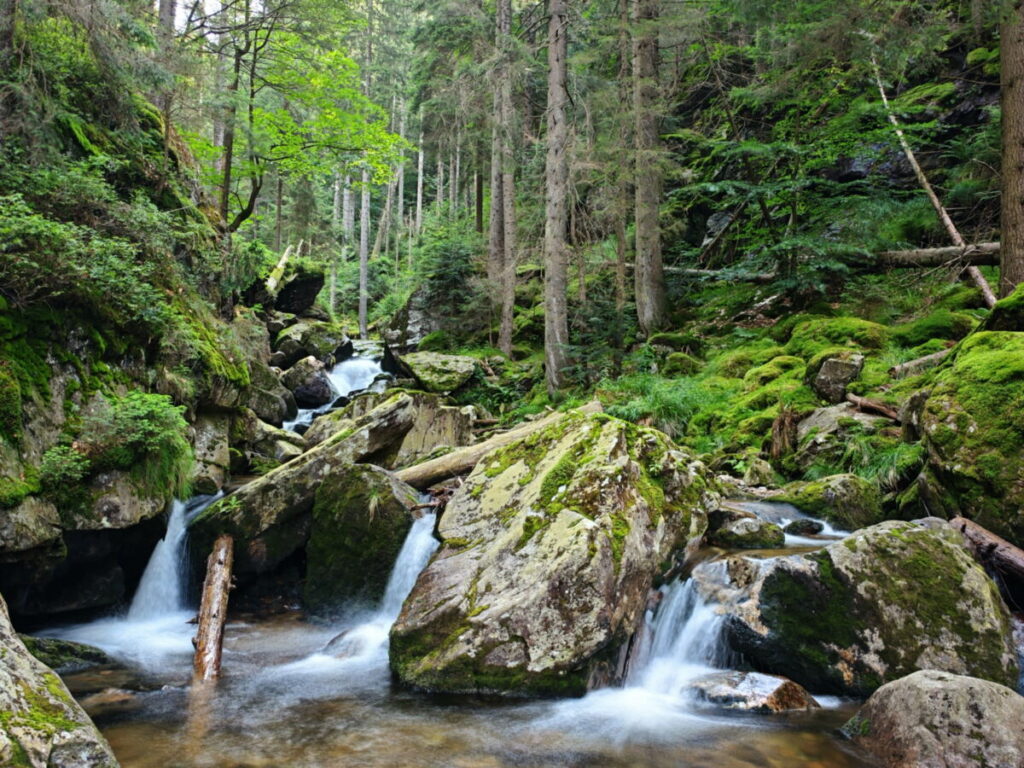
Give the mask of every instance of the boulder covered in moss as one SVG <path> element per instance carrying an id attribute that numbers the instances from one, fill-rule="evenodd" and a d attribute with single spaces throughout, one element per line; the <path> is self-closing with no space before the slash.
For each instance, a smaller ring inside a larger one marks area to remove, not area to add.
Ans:
<path id="1" fill-rule="evenodd" d="M 802 473 L 817 463 L 835 466 L 841 462 L 852 437 L 875 434 L 893 423 L 886 418 L 860 412 L 847 402 L 817 409 L 799 422 L 797 432 L 797 451 L 786 461 Z"/>
<path id="2" fill-rule="evenodd" d="M 842 403 L 846 397 L 847 387 L 859 377 L 864 366 L 864 356 L 859 354 L 837 353 L 828 353 L 826 357 L 820 361 L 820 365 L 812 365 L 808 370 L 812 367 L 817 368 L 809 379 L 809 384 L 818 396 L 830 403 Z"/>
<path id="3" fill-rule="evenodd" d="M 352 427 L 246 485 L 210 506 L 191 523 L 189 542 L 194 554 L 193 563 L 203 563 L 217 535 L 228 533 L 234 537 L 235 553 L 235 572 L 242 576 L 268 572 L 305 544 L 310 532 L 312 510 L 316 493 L 326 479 L 358 462 L 373 462 L 377 456 L 390 452 L 414 423 L 415 413 L 411 397 L 400 393 L 386 401 L 354 423 Z"/>
<path id="4" fill-rule="evenodd" d="M 293 272 L 280 287 L 274 299 L 274 307 L 277 311 L 296 315 L 301 314 L 312 308 L 325 282 L 325 276 L 322 269 L 309 270 L 303 266 Z"/>
<path id="5" fill-rule="evenodd" d="M 223 487 L 230 469 L 230 453 L 229 446 L 231 419 L 228 414 L 218 413 L 204 413 L 198 415 L 193 423 L 195 464 L 192 475 L 192 485 L 194 492 L 202 494 L 214 494 Z"/>
<path id="6" fill-rule="evenodd" d="M 383 594 L 392 568 L 412 523 L 412 509 L 418 502 L 418 492 L 378 466 L 354 466 L 328 476 L 316 491 L 312 516 L 312 526 L 306 550 L 307 566 L 304 594 L 307 606 L 316 611 L 329 612 L 354 597 L 376 602 Z"/>
<path id="7" fill-rule="evenodd" d="M 57 676 L 29 652 L 10 624 L 5 603 L 0 597 L 0 764 L 7 766 L 24 766 L 28 768 L 117 768 L 118 764 L 106 741 Z"/>
<path id="8" fill-rule="evenodd" d="M 293 395 L 281 382 L 277 374 L 263 362 L 250 362 L 250 385 L 244 392 L 243 398 L 236 407 L 252 409 L 264 422 L 278 426 L 288 419 L 294 418 L 297 413 L 297 405 Z"/>
<path id="9" fill-rule="evenodd" d="M 411 373 L 424 389 L 429 392 L 446 394 L 455 391 L 467 383 L 477 370 L 477 361 L 470 357 L 429 352 L 416 352 L 402 355 L 400 361 Z"/>
<path id="10" fill-rule="evenodd" d="M 958 533 L 937 519 L 912 522 L 887 522 L 863 530 L 812 554 L 775 559 L 752 575 L 727 575 L 738 589 L 729 606 L 728 632 L 731 644 L 762 671 L 785 675 L 811 690 L 865 696 L 886 683 L 920 669 L 933 669 L 978 677 L 1007 685 L 1017 684 L 1018 664 L 1008 611 L 991 579 L 964 548 Z"/>
<path id="11" fill-rule="evenodd" d="M 271 365 L 287 369 L 306 356 L 312 356 L 330 366 L 352 355 L 354 351 L 353 342 L 346 336 L 343 326 L 312 320 L 303 320 L 283 329 L 275 339 L 270 360 Z"/>
<path id="12" fill-rule="evenodd" d="M 696 546 L 705 530 L 708 512 L 717 505 L 717 492 L 702 463 L 672 445 L 664 434 L 606 416 L 572 413 L 554 425 L 486 455 L 450 501 L 438 525 L 442 545 L 420 577 L 391 632 L 390 657 L 392 669 L 404 683 L 423 689 L 459 693 L 485 692 L 505 695 L 580 694 L 595 685 L 622 680 L 626 649 L 643 613 L 652 582 L 671 562 L 673 553 Z"/>
<path id="13" fill-rule="evenodd" d="M 698 373 L 702 366 L 701 361 L 684 352 L 670 352 L 666 357 L 661 369 L 662 374 L 666 376 L 692 376 Z"/>
<path id="14" fill-rule="evenodd" d="M 990 768 L 1015 768 L 1024 765 L 1024 697 L 1008 687 L 984 680 L 932 670 L 919 671 L 881 687 L 868 700 L 855 717 L 844 726 L 843 733 L 859 747 L 873 756 L 883 768 L 917 768 L 921 766 L 986 766 Z"/>
<path id="15" fill-rule="evenodd" d="M 114 664 L 113 660 L 104 652 L 98 648 L 81 643 L 53 638 L 20 635 L 21 640 L 32 655 L 51 669 L 61 674 L 66 674 L 94 667 Z"/>
<path id="16" fill-rule="evenodd" d="M 763 549 L 782 548 L 785 543 L 785 534 L 779 526 L 754 515 L 730 520 L 709 534 L 706 539 L 708 544 L 727 549 Z"/>
<path id="17" fill-rule="evenodd" d="M 881 493 L 877 485 L 856 475 L 840 474 L 814 481 L 789 483 L 778 495 L 773 496 L 772 500 L 791 504 L 807 514 L 824 519 L 845 530 L 854 530 L 881 522 L 884 518 Z"/>
<path id="18" fill-rule="evenodd" d="M 945 493 L 944 507 L 954 509 L 1017 545 L 1024 545 L 1024 332 L 993 331 L 975 333 L 960 344 L 949 364 L 939 371 L 920 415 L 920 431 L 929 456 L 929 468 Z"/>
<path id="19" fill-rule="evenodd" d="M 314 408 L 328 404 L 336 397 L 335 392 L 327 375 L 325 365 L 315 357 L 309 356 L 299 360 L 282 375 L 282 383 L 292 392 L 299 407 L 306 408 Z"/>

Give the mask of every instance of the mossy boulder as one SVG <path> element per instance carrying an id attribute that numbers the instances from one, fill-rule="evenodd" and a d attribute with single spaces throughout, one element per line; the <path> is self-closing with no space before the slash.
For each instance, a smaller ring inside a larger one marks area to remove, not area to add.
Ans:
<path id="1" fill-rule="evenodd" d="M 377 456 L 391 451 L 413 424 L 415 416 L 412 400 L 407 395 L 397 394 L 355 422 L 350 430 L 337 434 L 298 457 L 272 470 L 210 506 L 191 523 L 189 541 L 194 555 L 193 562 L 202 564 L 217 535 L 228 533 L 234 537 L 235 572 L 244 577 L 271 571 L 286 558 L 305 545 L 310 532 L 311 514 L 318 489 L 333 474 L 344 471 L 357 462 L 373 462 Z"/>
<path id="2" fill-rule="evenodd" d="M 281 376 L 282 384 L 291 391 L 298 406 L 302 408 L 314 408 L 328 404 L 335 398 L 336 394 L 327 375 L 326 368 L 324 364 L 314 356 L 309 356 L 299 360 Z"/>
<path id="3" fill-rule="evenodd" d="M 303 320 L 282 330 L 274 341 L 274 352 L 270 359 L 272 365 L 285 369 L 292 367 L 299 360 L 311 355 L 326 364 L 331 365 L 352 355 L 354 347 L 341 325 L 310 320 Z"/>
<path id="4" fill-rule="evenodd" d="M 957 312 L 946 309 L 940 309 L 912 322 L 893 327 L 890 332 L 893 341 L 905 347 L 916 347 L 934 339 L 945 340 L 960 340 L 974 330 L 979 322 L 967 312 Z"/>
<path id="5" fill-rule="evenodd" d="M 993 582 L 965 549 L 957 532 L 933 518 L 914 522 L 891 521 L 867 528 L 810 555 L 774 559 L 742 590 L 729 610 L 728 631 L 731 643 L 761 671 L 785 675 L 812 690 L 862 696 L 891 681 L 920 669 L 934 669 L 983 678 L 1005 685 L 1017 685 L 1018 665 L 1008 612 Z"/>
<path id="6" fill-rule="evenodd" d="M 400 680 L 417 688 L 456 693 L 579 695 L 592 686 L 621 680 L 625 651 L 642 615 L 653 580 L 668 565 L 674 553 L 697 545 L 706 528 L 707 512 L 717 504 L 716 488 L 702 465 L 659 432 L 605 416 L 571 412 L 550 427 L 485 456 L 450 501 L 438 525 L 442 545 L 420 577 L 391 632 L 390 663 Z"/>
<path id="7" fill-rule="evenodd" d="M 412 523 L 411 511 L 418 501 L 418 492 L 378 467 L 365 465 L 351 467 L 328 476 L 316 491 L 312 515 L 312 526 L 306 550 L 307 566 L 304 594 L 307 605 L 315 611 L 329 612 L 353 597 L 376 602 L 383 594 L 392 568 Z"/>
<path id="8" fill-rule="evenodd" d="M 32 655 L 51 669 L 61 674 L 66 674 L 98 666 L 110 665 L 114 661 L 100 649 L 85 644 L 54 638 L 39 637 L 20 635 L 21 640 Z"/>
<path id="9" fill-rule="evenodd" d="M 920 427 L 924 444 L 928 450 L 930 469 L 963 514 L 1018 545 L 1024 545 L 1024 332 L 987 331 L 974 333 L 960 344 L 950 363 L 939 371 L 920 415 Z"/>
<path id="10" fill-rule="evenodd" d="M 783 547 L 785 543 L 785 535 L 781 528 L 775 524 L 752 515 L 728 521 L 728 522 L 707 535 L 707 544 L 727 549 L 770 549 Z"/>
<path id="11" fill-rule="evenodd" d="M 848 386 L 859 378 L 864 367 L 865 359 L 861 354 L 839 353 L 826 355 L 818 366 L 816 359 L 808 369 L 808 373 L 812 368 L 816 370 L 808 379 L 808 383 L 817 395 L 827 402 L 832 403 L 840 403 L 845 399 Z"/>
<path id="12" fill-rule="evenodd" d="M 786 354 L 798 356 L 808 361 L 826 348 L 835 346 L 859 349 L 881 349 L 889 339 L 889 331 L 884 325 L 854 317 L 827 317 L 803 321 L 796 326 L 785 348 Z"/>
<path id="13" fill-rule="evenodd" d="M 660 371 L 666 376 L 691 376 L 696 374 L 702 367 L 702 363 L 695 358 L 684 352 L 673 352 L 668 354 Z"/>
<path id="14" fill-rule="evenodd" d="M 983 324 L 983 329 L 987 331 L 1024 332 L 1024 284 L 1020 284 L 1013 293 L 997 302 Z"/>
<path id="15" fill-rule="evenodd" d="M 804 472 L 815 464 L 834 467 L 840 464 L 852 438 L 856 436 L 873 435 L 893 423 L 883 417 L 862 413 L 848 403 L 842 403 L 837 405 L 816 409 L 798 423 L 797 436 L 797 450 L 787 461 L 789 468 Z"/>
<path id="16" fill-rule="evenodd" d="M 79 705 L 75 701 L 57 675 L 31 654 L 11 626 L 5 602 L 0 597 L 0 765 L 30 768 L 117 768 L 118 764 L 108 744 Z"/>
<path id="17" fill-rule="evenodd" d="M 791 504 L 807 514 L 824 519 L 845 530 L 854 530 L 878 523 L 884 519 L 881 492 L 874 483 L 852 474 L 840 474 L 814 481 L 790 483 L 783 488 L 780 494 L 773 496 L 772 500 Z"/>
<path id="18" fill-rule="evenodd" d="M 426 391 L 436 393 L 451 393 L 467 383 L 477 370 L 477 361 L 470 357 L 444 354 L 433 352 L 415 352 L 402 355 L 400 360 Z"/>
<path id="19" fill-rule="evenodd" d="M 875 692 L 857 714 L 843 727 L 843 733 L 859 747 L 874 757 L 881 768 L 917 768 L 921 766 L 973 766 L 993 768 L 1013 768 L 1024 765 L 1024 697 L 1008 687 L 984 680 L 932 670 L 922 670 L 887 684 Z"/>

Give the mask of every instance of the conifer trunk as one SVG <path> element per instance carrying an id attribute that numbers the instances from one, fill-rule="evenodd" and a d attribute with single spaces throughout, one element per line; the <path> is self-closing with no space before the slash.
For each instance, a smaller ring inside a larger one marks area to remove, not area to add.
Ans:
<path id="1" fill-rule="evenodd" d="M 567 95 L 567 0 L 549 0 L 547 133 L 546 184 L 546 208 L 544 241 L 545 351 L 545 375 L 548 393 L 553 395 L 564 387 L 568 337 L 567 308 L 567 252 L 566 243 L 567 229 L 568 163 L 567 148 L 569 135 L 566 111 Z"/>
<path id="2" fill-rule="evenodd" d="M 1010 4 L 1001 27 L 1002 137 L 1002 185 L 999 296 L 1006 297 L 1024 280 L 1024 2 L 1017 0 Z"/>

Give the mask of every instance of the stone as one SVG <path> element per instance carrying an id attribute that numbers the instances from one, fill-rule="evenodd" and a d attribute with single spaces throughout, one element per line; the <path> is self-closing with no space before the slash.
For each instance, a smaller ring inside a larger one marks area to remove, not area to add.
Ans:
<path id="1" fill-rule="evenodd" d="M 844 734 L 874 757 L 882 768 L 1019 768 L 1024 765 L 1024 697 L 1007 687 L 992 682 L 939 671 L 923 670 L 886 684 L 873 693 L 861 710 L 843 728 Z"/>
<path id="2" fill-rule="evenodd" d="M 40 661 L 30 654 L 11 626 L 5 602 L 0 598 L 0 723 L 0 764 L 36 768 L 117 768 L 118 764 L 108 744 L 79 705 L 74 700 L 60 679 Z"/>
<path id="3" fill-rule="evenodd" d="M 0 511 L 0 552 L 7 554 L 23 552 L 57 542 L 61 535 L 61 519 L 54 504 L 37 497 L 30 496 L 23 499 L 15 508 Z"/>
<path id="4" fill-rule="evenodd" d="M 810 536 L 820 534 L 824 529 L 824 525 L 819 521 L 809 518 L 801 518 L 790 521 L 783 529 L 784 533 L 797 536 Z"/>
<path id="5" fill-rule="evenodd" d="M 420 287 L 413 292 L 404 306 L 396 313 L 382 333 L 388 345 L 402 351 L 415 349 L 423 339 L 429 335 L 443 330 L 447 320 L 445 313 L 436 303 L 432 302 L 425 287 Z"/>
<path id="6" fill-rule="evenodd" d="M 855 434 L 874 434 L 892 423 L 887 419 L 859 412 L 848 402 L 828 407 L 817 409 L 799 423 L 797 431 L 797 450 L 792 459 L 794 466 L 801 471 L 805 471 L 817 462 L 834 465 L 840 461 L 848 446 L 850 437 Z"/>
<path id="7" fill-rule="evenodd" d="M 432 352 L 415 352 L 402 355 L 400 359 L 426 391 L 445 394 L 452 392 L 467 383 L 477 370 L 477 361 L 471 357 L 444 354 Z"/>
<path id="8" fill-rule="evenodd" d="M 279 378 L 269 366 L 261 362 L 252 362 L 250 366 L 250 385 L 245 392 L 240 407 L 251 409 L 262 421 L 279 426 L 286 420 L 294 418 L 297 413 L 297 405 L 293 395 L 281 382 Z"/>
<path id="9" fill-rule="evenodd" d="M 732 567 L 703 569 L 714 573 L 719 583 L 699 581 L 702 593 L 723 603 L 728 614 L 726 629 L 730 644 L 760 671 L 784 675 L 812 690 L 857 696 L 866 696 L 882 685 L 922 668 L 974 676 L 1015 686 L 1019 668 L 1007 610 L 994 583 L 963 547 L 959 534 L 940 521 L 925 520 L 914 522 L 885 522 L 857 532 L 814 553 L 774 559 L 757 565 L 753 571 Z"/>
<path id="10" fill-rule="evenodd" d="M 712 674 L 698 679 L 689 686 L 689 692 L 700 702 L 724 709 L 763 713 L 777 713 L 798 710 L 820 709 L 820 704 L 800 685 L 783 677 L 754 672 L 728 671 Z"/>
<path id="11" fill-rule="evenodd" d="M 80 671 L 94 667 L 110 665 L 114 662 L 106 653 L 99 649 L 85 644 L 54 638 L 35 637 L 21 634 L 20 638 L 29 652 L 36 658 L 54 671 L 62 675 Z"/>
<path id="12" fill-rule="evenodd" d="M 306 605 L 314 611 L 329 612 L 340 607 L 346 600 L 359 599 L 376 602 L 383 596 L 390 574 L 412 522 L 412 508 L 418 503 L 419 493 L 379 467 L 363 465 L 327 476 L 316 492 L 312 515 L 312 526 L 306 550 L 307 567 L 304 594 Z"/>
<path id="13" fill-rule="evenodd" d="M 780 493 L 772 496 L 771 500 L 789 503 L 806 513 L 818 518 L 822 518 L 844 530 L 854 530 L 880 522 L 884 519 L 881 492 L 874 483 L 852 474 L 828 476 L 818 481 L 796 482 L 784 486 Z"/>
<path id="14" fill-rule="evenodd" d="M 217 413 L 204 413 L 197 416 L 193 425 L 195 462 L 192 478 L 193 488 L 197 494 L 214 494 L 221 489 L 226 481 L 230 465 L 229 437 L 231 420 L 229 414 Z"/>
<path id="15" fill-rule="evenodd" d="M 845 399 L 847 387 L 859 377 L 864 366 L 864 355 L 855 354 L 854 355 L 830 357 L 824 361 L 811 382 L 811 387 L 819 397 L 831 403 L 841 403 Z"/>
<path id="16" fill-rule="evenodd" d="M 283 312 L 269 311 L 267 317 L 266 326 L 270 337 L 275 338 L 285 329 L 295 324 L 298 320 L 295 314 Z"/>
<path id="17" fill-rule="evenodd" d="M 765 460 L 758 457 L 753 457 L 750 460 L 742 478 L 745 485 L 754 487 L 763 486 L 772 486 L 775 482 L 775 472 L 770 463 Z"/>
<path id="18" fill-rule="evenodd" d="M 279 312 L 300 315 L 311 309 L 324 285 L 325 277 L 322 271 L 307 271 L 303 269 L 298 269 L 288 277 L 278 291 L 274 301 L 274 308 Z"/>
<path id="19" fill-rule="evenodd" d="M 165 498 L 155 498 L 144 494 L 128 471 L 114 470 L 97 474 L 89 484 L 94 497 L 91 515 L 77 517 L 75 527 L 79 530 L 92 530 L 129 527 L 162 514 L 165 510 L 169 499 Z"/>
<path id="20" fill-rule="evenodd" d="M 242 577 L 269 572 L 290 555 L 305 546 L 310 531 L 312 511 L 317 490 L 332 474 L 344 471 L 357 462 L 373 462 L 377 456 L 393 451 L 414 422 L 415 412 L 411 397 L 398 393 L 353 423 L 352 428 L 337 434 L 294 459 L 272 470 L 210 506 L 190 524 L 189 546 L 194 553 L 193 562 L 202 564 L 218 534 L 229 533 L 235 538 L 235 573 Z"/>
<path id="21" fill-rule="evenodd" d="M 347 337 L 342 326 L 313 320 L 302 320 L 281 331 L 275 340 L 270 361 L 271 365 L 286 369 L 290 368 L 302 358 L 313 356 L 327 365 L 332 365 L 351 356 L 354 351 L 353 342 Z"/>
<path id="22" fill-rule="evenodd" d="M 313 356 L 308 356 L 296 362 L 282 377 L 282 384 L 292 392 L 299 407 L 308 408 L 315 408 L 329 403 L 334 399 L 335 394 L 323 363 Z"/>
<path id="23" fill-rule="evenodd" d="M 653 580 L 677 552 L 695 550 L 706 527 L 707 513 L 718 504 L 717 489 L 703 465 L 660 432 L 606 416 L 571 412 L 557 423 L 486 455 L 451 499 L 437 526 L 442 545 L 420 576 L 391 631 L 390 666 L 402 682 L 420 689 L 458 693 L 489 693 L 505 695 L 581 694 L 591 687 L 622 681 L 628 644 L 640 623 Z"/>
<path id="24" fill-rule="evenodd" d="M 729 521 L 708 535 L 706 540 L 709 545 L 730 549 L 767 549 L 780 548 L 785 545 L 785 536 L 781 528 L 775 524 L 754 516 Z"/>

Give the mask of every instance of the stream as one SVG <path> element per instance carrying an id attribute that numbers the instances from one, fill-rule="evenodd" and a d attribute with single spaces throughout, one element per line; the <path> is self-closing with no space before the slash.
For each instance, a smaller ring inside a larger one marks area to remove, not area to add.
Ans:
<path id="1" fill-rule="evenodd" d="M 189 690 L 195 610 L 184 603 L 186 525 L 217 497 L 202 497 L 173 505 L 165 538 L 156 548 L 132 604 L 124 615 L 42 633 L 99 646 L 117 660 L 118 666 L 67 675 L 66 682 L 106 736 L 124 768 L 325 768 L 344 765 L 373 767 L 540 768 L 571 766 L 602 768 L 859 768 L 865 765 L 834 733 L 855 711 L 858 703 L 818 696 L 822 709 L 778 715 L 757 715 L 718 710 L 697 702 L 687 688 L 697 677 L 738 664 L 721 637 L 722 618 L 715 606 L 704 601 L 690 579 L 664 586 L 656 614 L 649 613 L 624 687 L 597 690 L 580 699 L 524 701 L 429 696 L 393 686 L 387 662 L 388 630 L 437 545 L 432 514 L 416 520 L 393 567 L 385 595 L 378 605 L 352 605 L 332 624 L 311 623 L 299 611 L 272 616 L 236 616 L 225 631 L 224 676 L 209 700 L 197 701 Z M 341 362 L 329 375 L 339 395 L 369 386 L 381 371 L 369 354 Z M 843 534 L 828 528 L 815 539 L 787 537 L 786 550 L 746 552 L 747 557 L 764 558 L 807 551 Z M 778 523 L 802 514 L 785 505 L 751 503 L 747 508 Z M 724 553 L 711 549 L 698 568 L 717 567 Z M 293 424 L 309 424 L 324 408 L 300 413 Z"/>

